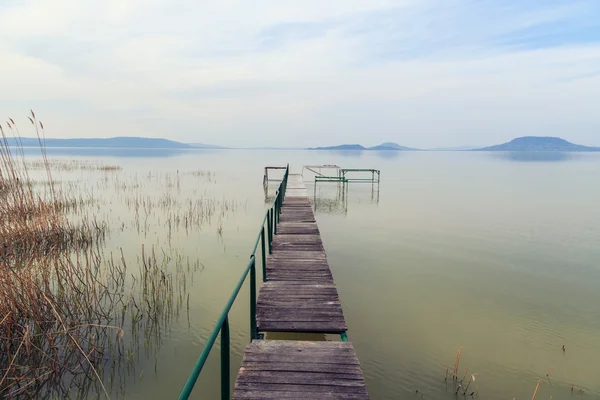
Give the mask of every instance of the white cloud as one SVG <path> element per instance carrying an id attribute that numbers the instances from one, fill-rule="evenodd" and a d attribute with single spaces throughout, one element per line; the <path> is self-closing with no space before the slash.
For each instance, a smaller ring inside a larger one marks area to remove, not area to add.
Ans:
<path id="1" fill-rule="evenodd" d="M 557 135 L 579 142 L 600 145 L 598 130 L 600 118 L 591 105 L 600 101 L 600 43 L 577 31 L 572 40 L 557 40 L 554 24 L 565 18 L 586 21 L 590 2 L 580 1 L 567 6 L 525 7 L 513 0 L 492 8 L 489 1 L 450 0 L 443 6 L 432 0 L 388 1 L 336 0 L 326 1 L 249 1 L 83 0 L 34 0 L 0 9 L 0 102 L 4 115 L 22 115 L 32 106 L 43 116 L 52 136 L 107 136 L 121 134 L 169 137 L 178 140 L 249 146 L 265 144 L 306 146 L 347 142 L 370 144 L 387 141 L 422 147 L 468 143 L 493 143 L 524 134 Z M 529 37 L 519 40 L 521 30 L 527 30 Z"/>

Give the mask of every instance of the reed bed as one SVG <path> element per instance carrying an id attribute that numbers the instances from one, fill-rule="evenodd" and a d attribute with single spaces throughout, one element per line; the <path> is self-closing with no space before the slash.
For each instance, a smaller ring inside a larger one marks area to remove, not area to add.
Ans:
<path id="1" fill-rule="evenodd" d="M 78 207 L 78 199 L 70 199 L 55 187 L 43 144 L 43 125 L 32 112 L 29 118 L 39 139 L 46 182 L 41 191 L 34 189 L 22 147 L 10 146 L 7 135 L 9 131 L 19 144 L 19 130 L 11 118 L 6 124 L 7 129 L 0 125 L 0 273 L 0 397 L 11 397 L 36 393 L 48 382 L 66 374 L 96 374 L 95 364 L 99 356 L 98 330 L 108 314 L 108 310 L 97 305 L 106 303 L 104 298 L 111 295 L 102 290 L 102 284 L 98 277 L 97 248 L 92 245 L 104 236 L 103 227 L 84 221 L 80 224 L 71 223 L 66 216 L 66 211 Z"/>
<path id="2" fill-rule="evenodd" d="M 56 171 L 70 172 L 79 170 L 90 171 L 96 170 L 101 171 L 119 171 L 123 168 L 117 165 L 103 164 L 93 162 L 77 160 L 47 160 L 26 161 L 26 165 L 29 170 L 45 170 L 49 167 L 51 170 Z"/>
<path id="3" fill-rule="evenodd" d="M 215 196 L 211 192 L 183 187 L 183 173 L 122 174 L 120 166 L 48 159 L 44 146 L 43 126 L 32 113 L 30 119 L 40 143 L 41 161 L 27 161 L 22 148 L 9 144 L 8 137 L 21 137 L 13 120 L 2 126 L 0 145 L 0 398 L 60 398 L 115 397 L 125 393 L 128 380 L 133 376 L 143 376 L 143 371 L 135 371 L 142 357 L 156 356 L 170 325 L 184 313 L 189 322 L 190 293 L 194 274 L 204 269 L 199 259 L 190 255 L 171 238 L 191 235 L 211 226 L 216 226 L 217 236 L 222 237 L 224 222 L 242 206 L 237 200 Z M 118 235 L 128 227 L 129 249 L 110 243 L 112 232 Z M 184 173 L 215 184 L 217 175 L 208 171 Z M 119 210 L 118 219 L 114 218 L 111 203 Z M 75 181 L 71 180 L 74 171 L 83 171 Z M 61 183 L 53 178 L 55 173 L 66 179 Z"/>
<path id="4" fill-rule="evenodd" d="M 194 170 L 196 171 L 192 171 L 188 172 L 188 174 L 194 177 L 204 179 L 209 182 L 217 181 L 216 180 L 216 175 L 214 172 L 205 170 Z"/>
<path id="5" fill-rule="evenodd" d="M 79 224 L 74 224 L 65 217 L 67 212 L 75 211 L 88 201 L 82 198 L 70 197 L 56 188 L 52 176 L 51 164 L 47 159 L 40 130 L 43 125 L 37 121 L 33 113 L 30 119 L 34 125 L 39 139 L 45 178 L 43 185 L 37 184 L 30 178 L 28 163 L 25 159 L 22 147 L 10 147 L 5 129 L 0 124 L 0 260 L 13 264 L 33 256 L 42 257 L 54 251 L 89 246 L 93 241 L 102 239 L 105 234 L 103 226 L 85 219 Z M 18 128 L 11 119 L 7 124 L 8 131 L 18 138 Z M 33 186 L 41 186 L 41 190 L 36 190 Z"/>

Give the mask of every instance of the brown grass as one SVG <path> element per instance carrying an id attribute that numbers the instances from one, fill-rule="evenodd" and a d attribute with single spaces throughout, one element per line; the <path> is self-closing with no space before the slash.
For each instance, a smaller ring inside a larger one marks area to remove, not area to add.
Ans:
<path id="1" fill-rule="evenodd" d="M 166 326 L 185 303 L 189 312 L 190 274 L 203 268 L 198 260 L 192 260 L 170 249 L 163 250 L 158 244 L 142 248 L 137 260 L 137 272 L 128 268 L 123 250 L 116 259 L 102 246 L 109 227 L 88 216 L 91 198 L 76 197 L 74 188 L 67 188 L 65 193 L 52 177 L 52 170 L 71 171 L 78 168 L 104 172 L 119 171 L 121 167 L 115 166 L 51 161 L 46 157 L 43 128 L 32 112 L 30 119 L 36 131 L 42 156 L 37 163 L 26 162 L 22 147 L 9 145 L 8 137 L 20 138 L 16 124 L 12 120 L 0 127 L 0 398 L 28 397 L 86 398 L 117 391 L 122 393 L 124 386 L 114 380 L 126 381 L 142 344 L 146 352 L 150 346 L 159 346 Z M 162 211 L 158 223 L 168 226 L 168 238 L 170 246 L 171 230 L 199 230 L 206 224 L 218 219 L 221 232 L 223 220 L 237 209 L 238 202 L 213 198 L 207 194 L 183 200 L 177 194 L 180 189 L 179 175 L 155 175 L 166 188 L 163 196 L 152 198 L 140 190 L 141 184 L 138 178 L 122 182 L 122 173 L 106 174 L 102 177 L 105 185 L 114 180 L 116 191 L 135 194 L 122 200 L 135 216 L 133 223 L 145 234 L 149 230 L 148 221 L 157 211 Z M 32 180 L 29 171 L 36 169 L 36 181 Z"/>
<path id="2" fill-rule="evenodd" d="M 74 203 L 57 190 L 54 186 L 40 131 L 41 125 L 32 113 L 30 119 L 38 135 L 47 182 L 40 191 L 33 190 L 22 148 L 10 146 L 5 130 L 0 126 L 0 290 L 0 397 L 14 397 L 28 392 L 30 396 L 49 380 L 59 380 L 62 375 L 92 374 L 98 376 L 95 365 L 102 357 L 102 348 L 99 344 L 106 334 L 107 326 L 95 322 L 109 320 L 110 307 L 102 306 L 114 303 L 102 282 L 99 261 L 99 249 L 93 246 L 104 233 L 102 228 L 89 223 L 74 225 L 67 220 L 66 212 Z M 18 143 L 19 134 L 17 126 L 12 119 L 6 125 Z"/>

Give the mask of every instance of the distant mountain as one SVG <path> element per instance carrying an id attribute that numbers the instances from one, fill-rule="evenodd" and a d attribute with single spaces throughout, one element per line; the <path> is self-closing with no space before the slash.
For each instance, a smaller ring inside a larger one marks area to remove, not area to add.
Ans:
<path id="1" fill-rule="evenodd" d="M 334 146 L 325 147 L 309 148 L 309 150 L 352 150 L 356 151 L 369 150 L 384 150 L 407 151 L 417 150 L 415 149 L 399 145 L 395 143 L 387 142 L 376 146 L 368 148 L 358 144 L 346 144 Z"/>
<path id="2" fill-rule="evenodd" d="M 554 151 L 577 152 L 593 152 L 600 151 L 600 147 L 591 147 L 574 144 L 558 137 L 542 137 L 528 136 L 514 139 L 508 143 L 477 149 L 475 151 Z"/>
<path id="3" fill-rule="evenodd" d="M 416 149 L 403 146 L 391 142 L 381 143 L 380 145 L 368 148 L 368 150 L 388 150 L 407 151 L 412 151 L 416 150 Z"/>
<path id="4" fill-rule="evenodd" d="M 88 139 L 84 138 L 70 139 L 65 139 L 45 138 L 45 145 L 47 148 L 54 147 L 69 147 L 73 148 L 77 147 L 94 148 L 127 148 L 150 149 L 175 149 L 192 148 L 187 144 L 160 138 L 124 137 L 115 137 L 113 138 L 98 138 Z M 18 143 L 16 138 L 8 138 L 9 145 L 14 145 L 17 143 L 25 147 L 39 147 L 39 142 L 37 138 L 19 138 Z"/>

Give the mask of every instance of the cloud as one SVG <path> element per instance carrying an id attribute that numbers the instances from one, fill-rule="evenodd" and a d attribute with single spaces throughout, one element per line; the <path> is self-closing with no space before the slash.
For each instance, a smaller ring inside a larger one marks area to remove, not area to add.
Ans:
<path id="1" fill-rule="evenodd" d="M 591 107 L 600 100 L 600 30 L 596 16 L 600 14 L 598 1 L 545 2 L 452 0 L 361 1 L 345 0 L 286 2 L 271 0 L 244 1 L 152 0 L 30 0 L 0 4 L 0 106 L 7 116 L 21 115 L 31 107 L 43 116 L 52 136 L 108 136 L 120 134 L 169 137 L 177 140 L 245 146 L 273 145 L 306 146 L 352 142 L 371 144 L 386 141 L 421 147 L 504 141 L 518 135 L 557 135 L 582 143 L 599 145 L 600 115 Z"/>

